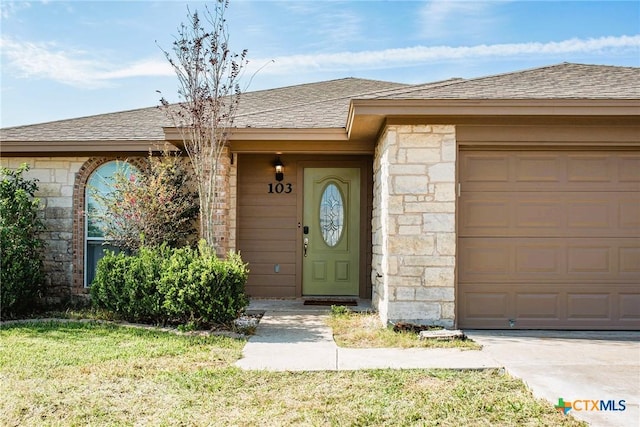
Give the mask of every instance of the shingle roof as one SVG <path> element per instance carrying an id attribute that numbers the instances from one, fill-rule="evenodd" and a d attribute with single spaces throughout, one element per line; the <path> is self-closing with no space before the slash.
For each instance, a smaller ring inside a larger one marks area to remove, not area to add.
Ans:
<path id="1" fill-rule="evenodd" d="M 283 128 L 339 128 L 345 126 L 351 99 L 384 93 L 389 90 L 410 87 L 410 85 L 397 83 L 351 78 L 342 79 L 255 92 L 244 93 L 234 126 L 241 127 L 268 128 L 276 129 Z"/>
<path id="2" fill-rule="evenodd" d="M 321 128 L 344 127 L 351 99 L 379 92 L 409 86 L 405 84 L 352 78 L 343 79 L 244 93 L 241 99 L 235 125 L 239 127 L 288 128 L 299 128 L 314 127 Z M 164 140 L 163 126 L 171 127 L 172 123 L 158 107 L 151 107 L 142 109 L 119 112 L 32 125 L 22 126 L 0 129 L 0 141 L 159 141 Z"/>
<path id="3" fill-rule="evenodd" d="M 58 121 L 45 123 L 0 129 L 0 141 L 101 141 L 108 140 L 121 141 L 142 140 L 157 141 L 164 140 L 163 126 L 171 126 L 163 112 L 156 107 L 147 108 Z"/>
<path id="4" fill-rule="evenodd" d="M 472 79 L 446 82 L 435 87 L 431 84 L 414 86 L 393 91 L 385 94 L 369 96 L 370 99 L 640 99 L 640 68 L 564 63 L 561 64 Z"/>
<path id="5" fill-rule="evenodd" d="M 315 128 L 344 128 L 347 118 L 351 99 L 378 99 L 383 100 L 418 99 L 636 99 L 640 100 L 640 68 L 563 63 L 551 66 L 467 80 L 455 79 L 420 85 L 413 85 L 353 78 L 349 78 L 243 93 L 235 124 L 239 128 L 292 129 Z M 164 141 L 163 126 L 172 126 L 171 122 L 157 106 L 143 109 L 112 113 L 39 124 L 0 129 L 0 141 L 32 142 L 43 141 Z"/>

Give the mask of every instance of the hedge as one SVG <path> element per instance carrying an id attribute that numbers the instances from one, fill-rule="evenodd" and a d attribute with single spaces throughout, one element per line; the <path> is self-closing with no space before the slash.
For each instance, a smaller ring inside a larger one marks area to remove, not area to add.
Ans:
<path id="1" fill-rule="evenodd" d="M 34 196 L 38 189 L 37 180 L 25 178 L 23 174 L 29 170 L 28 165 L 24 164 L 14 171 L 4 168 L 0 169 L 0 283 L 0 319 L 17 317 L 35 309 L 40 300 L 43 289 L 44 274 L 43 269 L 43 249 L 45 245 L 39 234 L 46 230 L 44 224 L 39 214 L 39 199 Z"/>
<path id="2" fill-rule="evenodd" d="M 90 289 L 93 306 L 114 312 L 126 320 L 159 323 L 173 323 L 188 324 L 198 327 L 231 322 L 249 305 L 244 290 L 249 271 L 239 254 L 231 253 L 225 259 L 221 259 L 202 241 L 198 248 L 171 248 L 164 246 L 153 248 L 143 247 L 134 255 L 107 253 L 98 263 L 96 277 Z"/>

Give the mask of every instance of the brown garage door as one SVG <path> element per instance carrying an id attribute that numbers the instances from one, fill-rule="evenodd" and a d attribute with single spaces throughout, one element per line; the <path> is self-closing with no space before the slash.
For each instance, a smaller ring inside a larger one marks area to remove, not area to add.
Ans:
<path id="1" fill-rule="evenodd" d="M 640 329 L 640 151 L 541 151 L 465 150 L 460 153 L 460 165 L 458 301 L 459 326 L 467 328 L 576 329 Z"/>

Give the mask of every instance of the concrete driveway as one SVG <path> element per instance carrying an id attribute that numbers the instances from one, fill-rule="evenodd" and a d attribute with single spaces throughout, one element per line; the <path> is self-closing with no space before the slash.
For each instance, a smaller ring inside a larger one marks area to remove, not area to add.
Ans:
<path id="1" fill-rule="evenodd" d="M 484 346 L 483 351 L 493 358 L 512 375 L 523 380 L 536 396 L 557 403 L 561 397 L 565 403 L 572 402 L 573 408 L 568 412 L 576 418 L 585 421 L 594 426 L 622 426 L 635 427 L 640 426 L 640 332 L 558 331 L 480 331 L 464 330 L 468 336 Z"/>

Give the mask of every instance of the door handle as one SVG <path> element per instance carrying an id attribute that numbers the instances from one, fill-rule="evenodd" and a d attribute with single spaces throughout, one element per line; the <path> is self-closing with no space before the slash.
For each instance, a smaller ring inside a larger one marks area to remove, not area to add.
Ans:
<path id="1" fill-rule="evenodd" d="M 304 257 L 307 257 L 307 253 L 309 244 L 309 238 L 307 237 L 304 238 L 303 251 Z"/>

